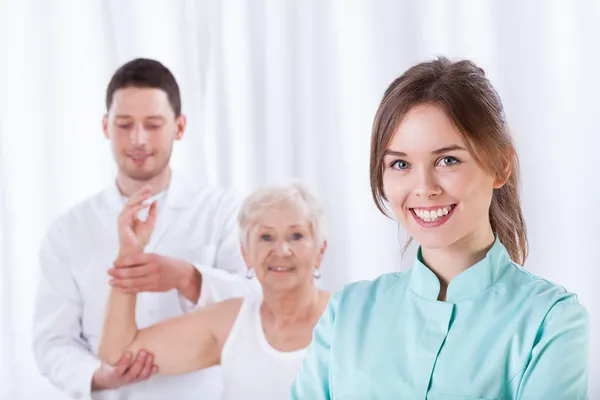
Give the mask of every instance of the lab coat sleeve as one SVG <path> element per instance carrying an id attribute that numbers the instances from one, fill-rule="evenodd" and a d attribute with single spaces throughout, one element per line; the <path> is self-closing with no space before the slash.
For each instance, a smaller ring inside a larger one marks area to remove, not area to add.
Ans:
<path id="1" fill-rule="evenodd" d="M 194 304 L 181 295 L 180 299 L 184 312 L 189 312 L 197 307 L 201 307 L 231 298 L 240 297 L 244 298 L 261 296 L 261 288 L 256 279 L 249 279 L 245 278 L 246 270 L 245 263 L 241 254 L 240 241 L 237 218 L 240 207 L 240 201 L 238 197 L 232 194 L 227 194 L 223 198 L 216 213 L 218 217 L 218 223 L 221 227 L 216 254 L 213 265 L 208 265 L 192 262 L 194 266 L 200 273 L 202 277 L 200 296 L 197 304 Z"/>
<path id="2" fill-rule="evenodd" d="M 82 302 L 77 285 L 71 273 L 67 258 L 65 242 L 68 237 L 66 230 L 55 223 L 42 242 L 40 254 L 40 278 L 35 299 L 33 326 L 33 351 L 39 371 L 57 388 L 74 399 L 92 399 L 91 388 L 92 376 L 101 363 L 92 353 L 88 345 L 81 335 Z"/>
<path id="3" fill-rule="evenodd" d="M 533 348 L 530 361 L 523 373 L 516 398 L 520 400 L 535 399 L 559 399 L 582 400 L 588 398 L 588 365 L 589 343 L 589 315 L 585 308 L 573 296 L 556 302 L 547 314 L 538 334 L 539 338 Z"/>
<path id="4" fill-rule="evenodd" d="M 291 387 L 290 400 L 306 400 L 304 399 L 324 400 L 334 398 L 331 388 L 330 354 L 334 331 L 335 318 L 339 302 L 339 292 L 332 296 L 326 309 L 320 318 L 313 331 L 313 338 L 303 362 L 302 366 Z"/>

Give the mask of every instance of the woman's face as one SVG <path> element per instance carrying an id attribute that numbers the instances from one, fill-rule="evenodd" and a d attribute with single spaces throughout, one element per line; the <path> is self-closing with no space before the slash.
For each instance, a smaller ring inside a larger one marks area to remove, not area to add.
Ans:
<path id="1" fill-rule="evenodd" d="M 384 160 L 383 186 L 386 197 L 396 217 L 408 232 L 423 248 L 434 249 L 444 248 L 490 230 L 489 211 L 494 187 L 500 187 L 499 182 L 480 167 L 468 150 L 460 133 L 442 109 L 433 105 L 420 105 L 412 108 L 401 121 L 388 146 Z"/>
<path id="2" fill-rule="evenodd" d="M 254 226 L 250 231 L 246 248 L 242 249 L 245 260 L 248 265 L 253 267 L 257 278 L 265 290 L 285 291 L 295 289 L 302 285 L 313 285 L 313 267 L 319 267 L 326 247 L 325 243 L 321 246 L 316 242 L 312 228 L 306 214 L 295 205 L 287 204 L 281 204 L 262 213 L 254 222 Z"/>

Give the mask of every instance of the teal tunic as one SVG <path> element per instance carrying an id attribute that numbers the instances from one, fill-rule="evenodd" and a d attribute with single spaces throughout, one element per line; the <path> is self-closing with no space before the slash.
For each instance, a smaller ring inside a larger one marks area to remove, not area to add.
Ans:
<path id="1" fill-rule="evenodd" d="M 364 281 L 351 284 L 332 296 L 329 305 L 314 330 L 314 336 L 301 369 L 291 389 L 291 400 L 346 399 L 466 400 L 471 399 L 576 400 L 587 398 L 588 378 L 589 315 L 575 295 L 552 283 L 531 274 L 511 260 L 504 246 L 497 239 L 484 259 L 455 277 L 448 286 L 446 302 L 438 301 L 439 280 L 421 261 L 421 255 L 407 272 L 386 274 L 371 282 Z"/>

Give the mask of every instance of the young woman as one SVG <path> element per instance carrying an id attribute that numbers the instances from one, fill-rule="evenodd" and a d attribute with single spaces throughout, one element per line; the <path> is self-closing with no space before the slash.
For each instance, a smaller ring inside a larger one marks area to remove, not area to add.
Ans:
<path id="1" fill-rule="evenodd" d="M 518 194 L 519 174 L 517 155 L 509 133 L 500 99 L 481 68 L 468 61 L 454 62 L 442 58 L 414 66 L 393 82 L 386 91 L 374 121 L 371 150 L 371 183 L 374 200 L 383 213 L 388 209 L 420 246 L 413 267 L 406 272 L 387 274 L 372 282 L 353 283 L 334 295 L 314 331 L 314 338 L 300 372 L 292 387 L 292 399 L 515 399 L 583 399 L 587 398 L 588 338 L 589 316 L 575 295 L 522 269 L 527 256 L 526 231 Z"/>
<path id="2" fill-rule="evenodd" d="M 242 206 L 239 218 L 242 252 L 249 269 L 249 278 L 256 277 L 262 286 L 262 296 L 229 299 L 200 309 L 193 313 L 171 319 L 142 329 L 137 325 L 135 316 L 136 294 L 116 288 L 111 289 L 99 352 L 101 359 L 109 364 L 115 364 L 126 352 L 132 355 L 144 351 L 152 355 L 159 374 L 168 375 L 184 373 L 220 365 L 223 373 L 224 383 L 223 399 L 288 399 L 291 384 L 299 369 L 307 347 L 311 342 L 313 328 L 327 305 L 330 295 L 316 286 L 314 278 L 319 276 L 319 269 L 326 247 L 323 216 L 320 204 L 310 192 L 300 185 L 261 188 L 248 197 Z M 151 233 L 157 209 L 151 205 L 148 219 L 143 223 L 136 218 L 139 209 L 147 207 L 143 202 L 147 197 L 143 193 L 132 196 L 119 218 L 121 244 L 121 260 L 116 262 L 117 268 L 125 268 L 122 257 L 137 257 Z M 197 393 L 197 399 L 203 399 L 203 393 Z M 135 267 L 130 267 L 131 274 L 135 274 Z"/>

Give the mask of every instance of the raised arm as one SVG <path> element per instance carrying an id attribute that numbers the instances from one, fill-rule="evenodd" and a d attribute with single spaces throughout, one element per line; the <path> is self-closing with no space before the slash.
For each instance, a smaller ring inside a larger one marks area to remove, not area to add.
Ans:
<path id="1" fill-rule="evenodd" d="M 99 355 L 102 360 L 110 364 L 116 363 L 126 351 L 133 355 L 143 350 L 154 355 L 154 363 L 161 374 L 179 374 L 213 366 L 219 364 L 222 346 L 239 310 L 242 299 L 234 299 L 209 306 L 181 316 L 139 330 L 135 320 L 135 308 L 137 295 L 124 293 L 116 289 L 111 289 L 99 350 Z"/>
<path id="2" fill-rule="evenodd" d="M 71 239 L 75 234 L 62 219 L 52 225 L 42 242 L 40 254 L 40 279 L 35 301 L 35 308 L 33 320 L 33 349 L 38 368 L 41 374 L 50 380 L 53 385 L 73 399 L 94 399 L 94 392 L 118 388 L 124 385 L 145 380 L 149 377 L 152 364 L 146 357 L 139 355 L 135 358 L 123 358 L 114 368 L 102 363 L 92 351 L 82 332 L 82 321 L 84 309 L 79 287 L 73 275 L 71 253 L 77 244 Z"/>
<path id="3" fill-rule="evenodd" d="M 230 321 L 232 325 L 237 314 L 235 301 L 215 305 L 139 330 L 135 318 L 137 294 L 112 287 L 109 296 L 99 351 L 100 359 L 112 365 L 126 352 L 137 353 L 141 350 L 146 350 L 154 355 L 154 363 L 162 374 L 176 374 L 196 370 L 214 365 L 219 362 L 221 344 L 224 340 L 222 333 Z M 152 233 L 157 216 L 156 203 L 144 204 L 150 194 L 149 188 L 144 188 L 130 197 L 119 217 L 118 222 L 120 249 L 118 260 L 126 260 L 115 264 L 116 268 L 128 268 L 127 258 L 134 257 L 142 252 Z M 138 217 L 139 210 L 150 207 L 146 221 L 141 221 Z"/>

